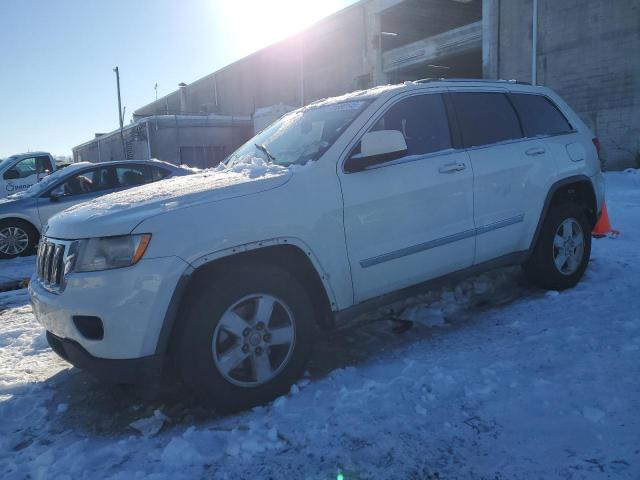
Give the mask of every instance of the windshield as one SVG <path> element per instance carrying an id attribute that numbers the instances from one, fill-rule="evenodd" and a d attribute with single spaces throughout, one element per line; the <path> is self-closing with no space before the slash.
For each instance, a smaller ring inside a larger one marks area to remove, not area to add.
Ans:
<path id="1" fill-rule="evenodd" d="M 1 160 L 0 161 L 0 170 L 3 170 L 4 166 L 5 167 L 17 157 L 9 157 Z"/>
<path id="2" fill-rule="evenodd" d="M 258 156 L 268 161 L 284 166 L 295 164 L 304 164 L 311 160 L 317 160 L 338 138 L 341 134 L 365 107 L 369 103 L 368 99 L 338 103 L 316 107 L 309 107 L 289 113 L 254 137 L 233 153 L 226 161 L 227 166 L 239 159 L 249 156 L 253 157 Z"/>

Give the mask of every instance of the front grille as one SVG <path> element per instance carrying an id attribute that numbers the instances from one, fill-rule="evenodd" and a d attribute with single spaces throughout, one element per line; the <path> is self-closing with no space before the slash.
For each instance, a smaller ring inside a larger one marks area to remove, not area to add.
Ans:
<path id="1" fill-rule="evenodd" d="M 68 255 L 67 248 L 69 242 L 65 242 L 51 239 L 43 238 L 40 243 L 38 250 L 37 261 L 37 276 L 43 287 L 52 292 L 58 292 L 62 290 L 64 286 L 65 264 Z"/>

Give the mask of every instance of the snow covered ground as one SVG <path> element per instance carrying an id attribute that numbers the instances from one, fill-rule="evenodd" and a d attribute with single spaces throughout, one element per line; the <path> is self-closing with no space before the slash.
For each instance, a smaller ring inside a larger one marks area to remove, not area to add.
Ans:
<path id="1" fill-rule="evenodd" d="M 0 260 L 0 292 L 6 290 L 15 288 L 15 284 L 29 278 L 35 269 L 35 256 L 30 256 L 28 257 L 20 257 L 9 260 Z"/>
<path id="2" fill-rule="evenodd" d="M 188 399 L 172 393 L 145 400 L 130 390 L 105 387 L 59 360 L 47 346 L 42 329 L 35 323 L 25 290 L 0 294 L 0 478 L 181 478 L 252 479 L 283 478 L 332 479 L 341 474 L 347 479 L 525 479 L 640 478 L 640 170 L 607 174 L 607 195 L 610 217 L 622 236 L 594 241 L 592 261 L 583 281 L 574 289 L 559 293 L 536 290 L 523 283 L 518 269 L 501 270 L 416 299 L 400 316 L 417 321 L 416 327 L 402 334 L 392 333 L 384 313 L 368 317 L 361 328 L 337 332 L 319 342 L 308 377 L 272 404 L 236 415 L 220 416 L 191 405 Z"/>

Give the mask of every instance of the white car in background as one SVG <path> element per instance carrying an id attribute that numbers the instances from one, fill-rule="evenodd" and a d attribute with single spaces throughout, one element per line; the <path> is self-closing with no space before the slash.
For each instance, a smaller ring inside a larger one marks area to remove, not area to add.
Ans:
<path id="1" fill-rule="evenodd" d="M 13 155 L 5 159 L 0 161 L 0 199 L 19 192 L 26 190 L 56 170 L 56 164 L 50 153 L 44 152 L 30 152 L 21 154 Z"/>
<path id="2" fill-rule="evenodd" d="M 288 114 L 245 144 L 226 161 L 226 167 L 105 197 L 52 217 L 39 251 L 37 272 L 28 286 L 36 317 L 46 329 L 51 348 L 71 363 L 109 381 L 131 383 L 156 382 L 164 374 L 176 375 L 210 404 L 234 410 L 262 403 L 286 392 L 304 370 L 315 336 L 314 327 L 330 328 L 364 312 L 457 277 L 501 266 L 520 264 L 534 284 L 551 289 L 569 289 L 581 279 L 590 258 L 591 231 L 601 213 L 604 191 L 596 138 L 567 104 L 548 88 L 503 81 L 447 80 L 414 82 L 369 90 L 318 102 Z"/>

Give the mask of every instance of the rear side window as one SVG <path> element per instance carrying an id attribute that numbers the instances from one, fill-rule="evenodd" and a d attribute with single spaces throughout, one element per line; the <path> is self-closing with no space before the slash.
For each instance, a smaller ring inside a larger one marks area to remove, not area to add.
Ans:
<path id="1" fill-rule="evenodd" d="M 556 106 L 548 99 L 542 95 L 520 94 L 512 94 L 511 98 L 518 112 L 524 130 L 525 136 L 530 137 L 559 134 L 571 132 L 572 128 L 566 119 Z"/>
<path id="2" fill-rule="evenodd" d="M 130 164 L 132 165 L 122 165 L 116 167 L 116 175 L 119 187 L 128 187 L 145 184 L 152 181 L 152 175 L 150 167 L 146 165 Z"/>
<path id="3" fill-rule="evenodd" d="M 407 145 L 407 156 L 428 154 L 451 148 L 451 140 L 446 112 L 441 94 L 430 94 L 410 97 L 402 100 L 390 108 L 376 123 L 370 131 L 385 130 L 397 130 L 403 132 Z"/>
<path id="4" fill-rule="evenodd" d="M 157 181 L 166 178 L 170 173 L 169 171 L 159 167 L 152 166 L 151 168 L 152 176 L 152 181 Z"/>
<path id="5" fill-rule="evenodd" d="M 497 93 L 471 92 L 465 93 L 456 92 L 451 94 L 462 136 L 464 146 L 469 147 L 487 145 L 507 140 L 521 138 L 522 134 L 519 121 L 516 113 L 505 94 Z"/>

